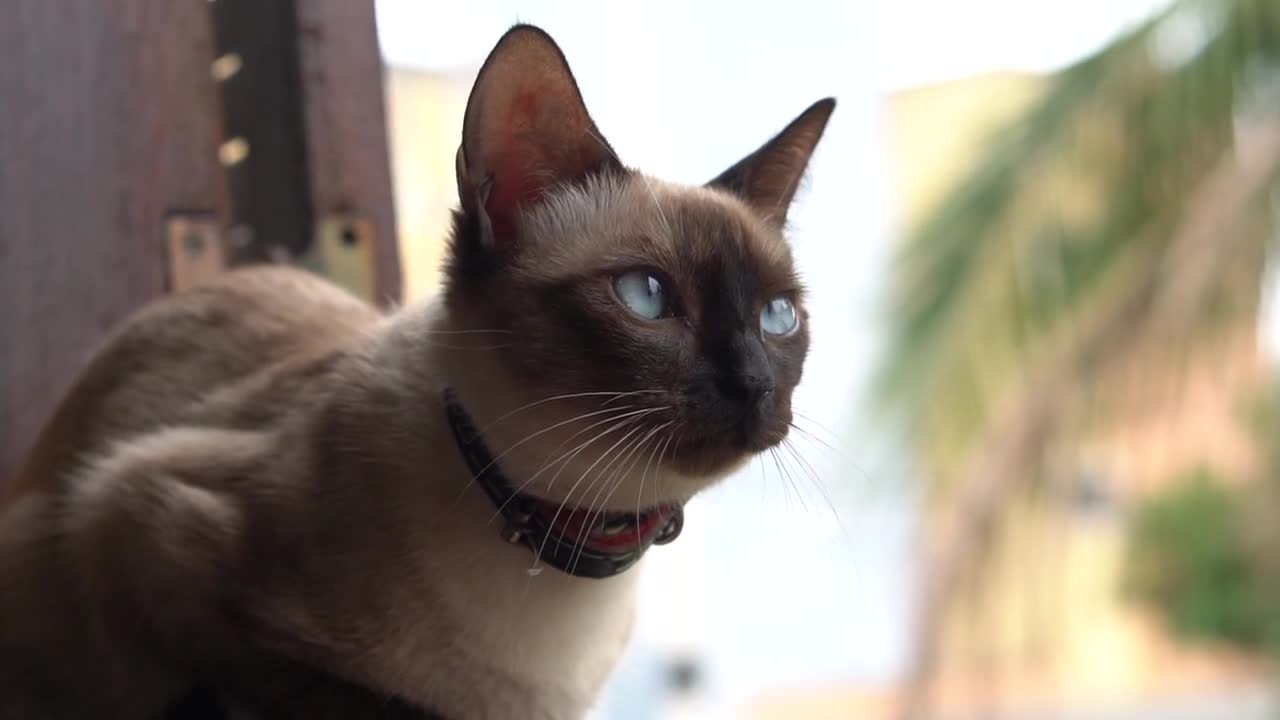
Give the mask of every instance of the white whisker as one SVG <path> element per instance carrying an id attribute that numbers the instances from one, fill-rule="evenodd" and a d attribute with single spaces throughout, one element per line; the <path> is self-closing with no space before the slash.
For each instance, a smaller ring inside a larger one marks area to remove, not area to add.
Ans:
<path id="1" fill-rule="evenodd" d="M 670 224 L 654 191 L 649 177 L 640 174 L 640 179 L 653 202 L 654 208 L 661 222 L 664 231 L 670 239 L 674 237 Z M 587 127 L 586 133 L 605 150 L 609 153 L 612 158 L 621 165 L 622 163 L 616 152 L 597 134 Z"/>
<path id="2" fill-rule="evenodd" d="M 850 455 L 834 445 L 828 442 L 818 435 L 794 422 L 788 425 L 799 433 L 799 439 L 806 441 L 816 448 L 830 453 L 837 458 L 856 474 L 860 480 L 869 486 L 874 484 L 870 473 Z M 820 426 L 817 421 L 797 413 L 796 417 Z M 827 430 L 825 431 L 834 437 L 834 434 Z"/>
<path id="3" fill-rule="evenodd" d="M 646 190 L 650 196 L 663 228 L 670 240 L 675 238 L 668 220 L 652 187 L 651 180 L 647 176 L 641 175 L 640 177 Z"/>
<path id="4" fill-rule="evenodd" d="M 627 392 L 609 391 L 599 391 L 562 394 L 534 401 L 507 412 L 478 430 L 481 435 L 496 425 L 518 413 L 543 404 L 559 400 L 598 396 L 612 396 L 614 400 L 620 397 L 660 391 L 656 390 L 640 390 Z"/>
<path id="5" fill-rule="evenodd" d="M 492 459 L 472 476 L 461 492 L 463 492 L 485 472 L 500 460 L 511 452 L 525 443 L 541 435 L 568 424 L 601 414 L 626 410 L 627 407 L 601 410 L 576 416 L 536 431 L 508 447 Z M 619 418 L 611 417 L 601 422 L 606 422 Z M 632 411 L 637 413 L 642 411 Z"/>
<path id="6" fill-rule="evenodd" d="M 787 464 L 785 456 L 781 456 L 780 466 L 785 476 L 787 481 L 791 486 L 795 492 L 802 509 L 807 514 L 811 513 L 804 499 L 802 491 L 796 481 L 789 465 Z"/>
<path id="7" fill-rule="evenodd" d="M 831 452 L 843 457 L 843 453 L 838 449 L 817 435 L 810 431 L 793 422 L 788 426 L 802 435 L 810 441 Z"/>
<path id="8" fill-rule="evenodd" d="M 605 489 L 614 485 L 615 481 L 620 485 L 625 479 L 625 475 L 620 475 L 627 461 L 643 444 L 652 435 L 652 431 L 648 434 L 642 435 L 626 445 L 616 453 L 615 458 L 602 469 L 583 492 L 583 498 L 598 484 L 599 488 L 587 504 L 583 523 L 579 531 L 579 537 L 575 543 L 576 547 L 570 559 L 571 573 L 576 567 L 577 561 L 585 550 L 586 541 L 590 535 L 590 529 L 605 514 L 603 501 L 597 509 L 596 504 Z M 605 473 L 617 460 L 617 467 L 606 478 Z M 605 502 L 612 493 L 605 496 Z"/>
<path id="9" fill-rule="evenodd" d="M 623 414 L 611 416 L 603 420 L 599 421 L 570 437 L 575 437 L 597 426 L 608 423 L 615 423 L 608 428 L 552 461 L 543 465 L 519 486 L 515 490 L 512 496 L 499 507 L 490 521 L 496 518 L 510 501 L 514 497 L 522 492 L 546 471 L 563 462 L 560 469 L 552 478 L 547 487 L 553 485 L 555 480 L 572 459 L 596 441 L 624 427 L 633 424 L 646 415 L 666 409 L 665 407 L 660 407 L 627 412 Z"/>
<path id="10" fill-rule="evenodd" d="M 658 468 L 659 470 L 666 456 L 667 451 L 671 446 L 674 435 L 669 434 L 659 454 L 658 460 L 655 466 L 655 475 L 653 485 L 653 504 L 656 508 L 660 504 L 659 491 L 658 487 L 659 483 Z M 677 438 L 675 445 L 678 447 L 679 441 Z M 675 453 L 672 452 L 673 458 Z"/>
<path id="11" fill-rule="evenodd" d="M 838 440 L 840 434 L 835 432 L 827 426 L 813 417 L 799 410 L 792 409 L 793 414 L 797 417 L 807 422 L 811 423 L 816 427 L 826 433 L 833 441 Z"/>
<path id="12" fill-rule="evenodd" d="M 767 480 L 767 468 L 764 461 L 764 454 L 758 454 L 754 457 L 758 462 L 761 473 L 761 495 L 762 501 L 767 498 L 767 489 L 768 485 Z"/>
<path id="13" fill-rule="evenodd" d="M 634 416 L 639 417 L 646 415 L 648 410 L 656 410 L 656 408 L 641 408 L 637 410 L 635 405 L 625 405 L 612 409 L 619 411 L 634 411 L 632 412 L 621 412 L 598 421 L 580 429 L 567 437 L 545 454 L 550 457 L 582 435 L 601 425 L 620 419 Z M 566 455 L 560 455 L 555 461 L 544 461 L 537 471 L 541 471 L 563 459 Z"/>
<path id="14" fill-rule="evenodd" d="M 638 485 L 636 500 L 636 509 L 635 514 L 639 518 L 642 501 L 641 499 L 649 468 L 652 463 L 660 445 L 663 444 L 661 440 L 655 442 L 640 478 Z M 657 468 L 655 468 L 655 473 L 657 472 Z"/>
<path id="15" fill-rule="evenodd" d="M 547 486 L 549 487 L 553 486 L 556 480 L 564 470 L 568 467 L 570 462 L 592 444 L 598 440 L 620 429 L 634 424 L 638 422 L 638 418 L 630 418 L 618 421 L 613 425 L 571 450 L 552 463 L 547 464 L 516 490 L 516 495 L 520 492 L 540 475 L 557 464 L 561 466 L 552 477 Z M 535 553 L 530 570 L 536 569 L 541 558 L 541 554 L 545 548 L 546 539 L 543 543 Z M 564 505 L 563 501 L 561 505 L 558 509 L 556 515 L 552 520 L 553 525 Z M 499 508 L 499 512 L 507 504 L 505 503 Z"/>
<path id="16" fill-rule="evenodd" d="M 840 515 L 830 497 L 817 471 L 789 441 L 784 440 L 782 445 L 797 461 L 803 474 L 807 477 L 826 503 L 843 534 L 848 536 L 847 530 Z"/>
<path id="17" fill-rule="evenodd" d="M 570 489 L 558 507 L 549 524 L 553 528 L 569 499 L 590 472 L 619 446 L 631 436 L 643 428 L 635 427 L 627 432 L 588 467 Z M 535 564 L 545 549 L 545 545 L 550 536 L 544 540 L 535 556 Z"/>
<path id="18" fill-rule="evenodd" d="M 478 479 L 480 475 L 518 445 L 519 443 L 508 448 L 475 473 L 460 489 L 453 503 L 460 502 L 470 488 Z M 612 422 L 626 416 L 625 411 L 629 410 L 634 406 L 623 406 L 612 410 L 618 414 L 612 415 L 589 425 L 570 436 L 569 440 L 602 424 Z M 568 424 L 575 421 L 586 419 L 590 416 L 609 411 L 596 411 L 596 412 L 579 415 L 559 424 Z M 554 427 L 541 429 L 523 439 L 521 443 L 530 439 L 539 433 L 554 429 Z M 498 508 L 499 514 L 510 498 Z M 489 521 L 492 522 L 497 516 L 497 512 Z"/>
<path id="19" fill-rule="evenodd" d="M 639 442 L 632 446 L 612 476 L 600 487 L 588 507 L 595 507 L 601 491 L 607 486 L 612 487 L 600 502 L 594 517 L 598 518 L 605 513 L 609 502 L 618 489 L 623 485 L 643 455 L 642 450 L 644 446 L 662 430 L 671 425 L 676 421 L 669 421 L 650 430 Z M 578 550 L 578 556 L 574 558 L 572 567 L 576 567 L 577 560 L 585 546 L 585 539 L 582 547 Z M 585 527 L 590 527 L 593 522 L 593 517 L 589 511 Z M 622 470 L 624 464 L 634 456 L 631 464 Z M 636 515 L 638 521 L 640 513 L 638 509 Z"/>
<path id="20" fill-rule="evenodd" d="M 790 495 L 787 484 L 787 479 L 783 472 L 781 462 L 776 447 L 769 447 L 769 453 L 773 460 L 778 477 L 782 484 L 784 500 L 784 507 L 789 513 L 790 509 Z"/>
<path id="21" fill-rule="evenodd" d="M 437 348 L 459 350 L 492 350 L 501 349 L 514 346 L 514 343 L 509 343 L 482 345 L 457 345 L 427 340 L 427 344 L 432 348 Z"/>

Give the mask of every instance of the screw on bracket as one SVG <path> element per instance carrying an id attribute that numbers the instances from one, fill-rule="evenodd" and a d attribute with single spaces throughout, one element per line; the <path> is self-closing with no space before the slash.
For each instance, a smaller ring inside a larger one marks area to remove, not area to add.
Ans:
<path id="1" fill-rule="evenodd" d="M 205 282 L 224 271 L 227 266 L 227 257 L 216 218 L 212 213 L 201 212 L 197 213 L 171 213 L 164 220 L 165 243 L 168 256 L 168 287 L 171 292 L 181 291 Z"/>

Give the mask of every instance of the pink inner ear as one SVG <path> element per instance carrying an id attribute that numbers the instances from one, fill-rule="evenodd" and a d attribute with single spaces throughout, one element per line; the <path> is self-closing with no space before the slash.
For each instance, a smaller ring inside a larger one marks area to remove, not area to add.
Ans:
<path id="1" fill-rule="evenodd" d="M 492 160 L 493 183 L 486 206 L 497 239 L 509 237 L 515 231 L 514 220 L 517 207 L 535 201 L 545 192 L 545 185 L 540 179 L 538 165 L 530 157 L 526 147 L 516 146 L 498 153 Z"/>
<path id="2" fill-rule="evenodd" d="M 557 107 L 557 97 L 548 97 L 544 89 L 527 88 L 516 93 L 511 99 L 505 116 L 500 117 L 500 127 L 495 129 L 493 147 L 485 163 L 492 174 L 492 183 L 486 208 L 498 239 L 509 237 L 514 230 L 514 218 L 518 207 L 535 202 L 551 187 L 559 182 L 585 174 L 588 169 L 587 159 L 563 145 L 572 137 L 585 134 L 579 123 Z"/>

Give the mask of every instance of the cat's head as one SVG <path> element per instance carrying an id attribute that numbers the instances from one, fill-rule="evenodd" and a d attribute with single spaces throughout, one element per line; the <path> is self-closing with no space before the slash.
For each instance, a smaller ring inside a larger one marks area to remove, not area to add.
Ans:
<path id="1" fill-rule="evenodd" d="M 457 165 L 460 204 L 446 268 L 445 304 L 459 329 L 492 331 L 469 361 L 486 370 L 462 390 L 464 400 L 517 483 L 541 472 L 525 491 L 578 506 L 633 507 L 640 501 L 680 501 L 785 438 L 792 418 L 791 401 L 810 345 L 804 296 L 783 231 L 788 208 L 835 104 L 830 98 L 815 103 L 772 139 L 704 186 L 665 183 L 623 165 L 590 117 L 565 59 L 551 38 L 535 27 L 516 26 L 501 39 L 480 72 L 467 107 Z M 641 89 L 630 89 L 641 112 Z M 603 487 L 610 498 L 590 497 Z"/>

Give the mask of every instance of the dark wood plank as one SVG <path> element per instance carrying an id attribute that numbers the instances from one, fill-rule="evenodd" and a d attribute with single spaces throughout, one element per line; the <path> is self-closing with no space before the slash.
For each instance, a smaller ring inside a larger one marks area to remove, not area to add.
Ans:
<path id="1" fill-rule="evenodd" d="M 0 23 L 0 308 L 0 486 L 4 483 L 48 412 L 103 335 L 135 308 L 166 291 L 166 262 L 162 230 L 166 211 L 207 210 L 224 219 L 229 201 L 216 152 L 221 137 L 220 114 L 209 67 L 213 52 L 207 3 L 169 0 L 11 0 Z"/>
<path id="2" fill-rule="evenodd" d="M 310 185 L 316 220 L 333 215 L 352 215 L 368 219 L 372 224 L 375 248 L 376 296 L 381 301 L 400 299 L 401 283 L 387 141 L 382 60 L 378 51 L 373 1 L 334 0 L 295 0 L 298 14 L 305 120 L 309 155 Z"/>
<path id="3" fill-rule="evenodd" d="M 220 84 L 224 127 L 228 138 L 246 141 L 247 155 L 228 169 L 232 200 L 231 211 L 238 241 L 233 247 L 236 262 L 264 261 L 274 256 L 273 246 L 287 251 L 279 257 L 296 257 L 306 252 L 313 236 L 312 200 L 309 188 L 308 152 L 304 129 L 296 12 L 293 0 L 219 0 L 208 4 L 212 15 L 217 53 L 236 55 L 240 69 Z"/>

